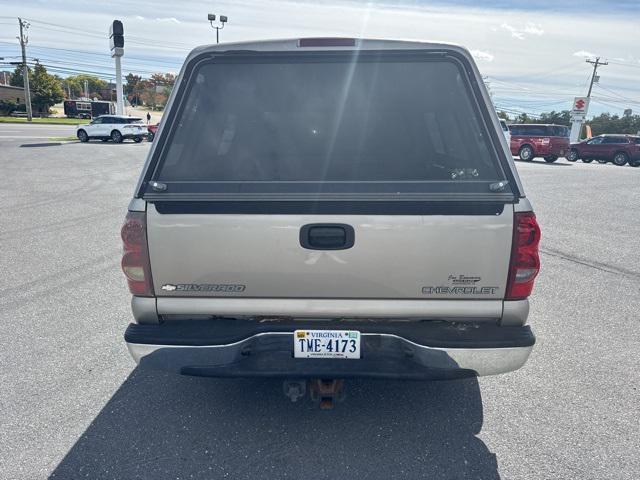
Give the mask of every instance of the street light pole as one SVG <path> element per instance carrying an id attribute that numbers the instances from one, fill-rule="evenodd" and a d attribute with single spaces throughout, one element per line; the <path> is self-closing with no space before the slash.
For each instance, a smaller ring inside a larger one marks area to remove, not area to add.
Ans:
<path id="1" fill-rule="evenodd" d="M 221 24 L 221 26 L 214 26 L 213 22 L 217 19 L 215 14 L 208 14 L 208 21 L 210 22 L 212 29 L 213 27 L 216 31 L 216 42 L 218 45 L 219 41 L 219 31 L 223 29 L 228 20 L 228 16 L 221 15 L 219 16 L 219 20 Z"/>

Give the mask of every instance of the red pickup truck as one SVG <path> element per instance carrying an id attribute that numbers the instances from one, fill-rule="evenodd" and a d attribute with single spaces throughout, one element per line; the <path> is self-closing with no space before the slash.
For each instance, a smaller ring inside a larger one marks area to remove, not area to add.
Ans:
<path id="1" fill-rule="evenodd" d="M 545 161 L 549 163 L 554 162 L 560 157 L 565 157 L 568 153 L 570 144 L 569 137 L 570 132 L 569 127 L 557 125 L 539 124 L 510 124 L 511 138 L 510 147 L 512 155 L 519 156 L 521 160 L 530 161 L 537 157 L 543 157 Z"/>

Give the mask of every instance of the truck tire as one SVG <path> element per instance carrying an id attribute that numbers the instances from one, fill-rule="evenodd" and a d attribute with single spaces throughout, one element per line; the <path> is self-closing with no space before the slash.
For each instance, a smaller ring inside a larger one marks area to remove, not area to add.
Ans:
<path id="1" fill-rule="evenodd" d="M 85 143 L 89 141 L 89 137 L 85 130 L 78 130 L 77 134 L 77 138 L 81 141 L 79 142 Z"/>
<path id="2" fill-rule="evenodd" d="M 123 137 L 121 133 L 117 130 L 113 130 L 110 136 L 114 143 L 122 143 L 123 141 Z"/>
<path id="3" fill-rule="evenodd" d="M 135 143 L 139 143 L 142 142 L 143 138 L 138 136 L 139 137 L 134 137 L 134 141 Z"/>
<path id="4" fill-rule="evenodd" d="M 525 145 L 520 148 L 519 152 L 519 156 L 521 160 L 527 161 L 531 161 L 534 157 L 534 152 L 532 147 L 528 145 Z"/>

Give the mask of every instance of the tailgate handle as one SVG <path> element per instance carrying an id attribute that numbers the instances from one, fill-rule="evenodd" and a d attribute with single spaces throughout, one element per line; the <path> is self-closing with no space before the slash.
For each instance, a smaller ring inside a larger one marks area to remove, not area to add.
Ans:
<path id="1" fill-rule="evenodd" d="M 309 224 L 302 227 L 300 231 L 300 243 L 305 249 L 320 250 L 336 250 L 349 249 L 354 245 L 355 235 L 353 227 L 346 224 Z"/>

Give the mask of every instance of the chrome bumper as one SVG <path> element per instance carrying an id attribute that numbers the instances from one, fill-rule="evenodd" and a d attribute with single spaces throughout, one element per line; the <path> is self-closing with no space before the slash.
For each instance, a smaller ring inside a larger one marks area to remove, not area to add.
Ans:
<path id="1" fill-rule="evenodd" d="M 385 333 L 362 333 L 362 358 L 357 360 L 295 359 L 291 356 L 293 337 L 292 332 L 262 332 L 233 343 L 218 345 L 164 345 L 127 342 L 127 346 L 136 363 L 143 367 L 191 375 L 214 376 L 289 376 L 320 377 L 328 375 L 332 378 L 353 377 L 417 379 L 426 378 L 448 378 L 473 375 L 484 376 L 509 372 L 524 366 L 534 345 L 491 348 L 461 348 L 435 347 L 419 344 L 397 335 Z"/>

